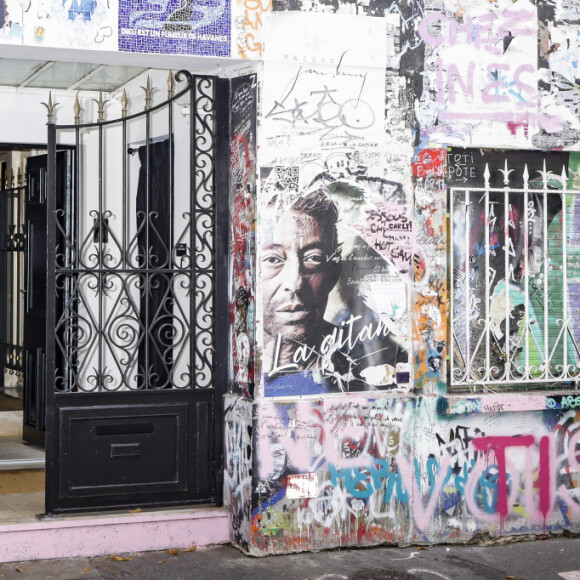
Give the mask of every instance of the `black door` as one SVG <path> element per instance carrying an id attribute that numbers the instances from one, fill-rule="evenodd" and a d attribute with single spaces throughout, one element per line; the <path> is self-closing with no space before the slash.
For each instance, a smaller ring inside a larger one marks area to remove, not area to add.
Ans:
<path id="1" fill-rule="evenodd" d="M 227 239 L 218 228 L 221 199 L 227 207 L 227 183 L 222 196 L 218 195 L 218 92 L 221 82 L 180 72 L 175 78 L 184 85 L 174 94 L 172 86 L 167 101 L 120 119 L 73 126 L 48 125 L 47 335 L 46 366 L 47 384 L 46 443 L 47 513 L 147 506 L 163 506 L 220 501 L 222 393 L 227 379 L 227 260 L 215 258 L 225 255 Z M 58 182 L 56 143 L 67 131 L 76 144 L 71 192 L 64 192 Z M 180 114 L 186 104 L 191 112 L 188 117 Z M 220 222 L 227 232 L 227 217 Z"/>
<path id="2" fill-rule="evenodd" d="M 23 441 L 44 447 L 45 429 L 46 384 L 45 368 L 46 364 L 46 340 L 47 240 L 47 155 L 28 158 L 27 167 L 26 211 L 25 232 L 26 236 L 24 286 L 25 298 L 23 334 L 24 354 L 23 430 Z M 56 176 L 61 199 L 65 199 L 69 194 L 72 151 L 59 151 L 57 155 Z"/>
<path id="3" fill-rule="evenodd" d="M 1 180 L 0 185 L 0 402 L 2 410 L 22 410 L 22 383 L 24 358 L 23 351 L 23 330 L 22 326 L 24 302 L 24 269 L 25 237 L 24 208 L 26 189 L 18 178 L 18 184 L 14 186 L 12 177 L 6 174 L 6 163 L 2 163 L 0 169 Z"/>

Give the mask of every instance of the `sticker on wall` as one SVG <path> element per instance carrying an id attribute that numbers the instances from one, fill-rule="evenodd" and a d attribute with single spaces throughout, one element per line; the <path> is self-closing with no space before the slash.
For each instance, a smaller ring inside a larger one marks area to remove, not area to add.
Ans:
<path id="1" fill-rule="evenodd" d="M 289 498 L 303 498 L 318 497 L 318 477 L 316 473 L 307 473 L 305 474 L 292 474 L 287 476 L 287 485 L 286 496 Z"/>
<path id="2" fill-rule="evenodd" d="M 121 0 L 119 8 L 119 50 L 133 52 L 181 54 L 191 54 L 203 56 L 222 56 L 226 57 L 230 55 L 230 32 L 231 17 L 230 0 L 168 0 L 152 3 L 146 0 Z"/>

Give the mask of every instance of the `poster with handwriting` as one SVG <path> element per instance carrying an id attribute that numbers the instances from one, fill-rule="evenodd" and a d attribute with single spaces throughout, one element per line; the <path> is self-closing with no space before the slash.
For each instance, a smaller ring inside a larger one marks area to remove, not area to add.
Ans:
<path id="1" fill-rule="evenodd" d="M 321 393 L 388 390 L 405 391 L 410 389 L 410 311 L 414 217 L 408 180 L 388 161 L 392 150 L 404 151 L 404 145 L 387 140 L 383 121 L 386 91 L 383 69 L 390 49 L 385 21 L 346 18 L 332 14 L 312 14 L 307 20 L 301 14 L 282 14 L 269 19 L 266 31 L 265 75 L 261 137 L 267 146 L 262 159 L 259 210 L 261 230 L 258 264 L 260 321 L 264 341 L 261 356 L 264 396 L 312 395 Z M 296 31 L 293 45 L 284 41 L 290 30 Z"/>

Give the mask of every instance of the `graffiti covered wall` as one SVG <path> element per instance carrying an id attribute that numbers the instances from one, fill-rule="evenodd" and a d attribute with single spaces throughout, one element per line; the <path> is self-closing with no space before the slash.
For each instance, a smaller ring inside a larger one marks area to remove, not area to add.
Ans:
<path id="1" fill-rule="evenodd" d="M 541 534 L 580 529 L 579 486 L 580 421 L 573 392 L 577 376 L 577 225 L 578 155 L 577 78 L 578 14 L 568 1 L 474 1 L 300 2 L 273 2 L 274 14 L 265 19 L 258 166 L 256 391 L 251 522 L 245 548 L 259 554 L 380 543 L 467 541 L 478 535 Z"/>
<path id="2" fill-rule="evenodd" d="M 259 551 L 272 552 L 328 547 L 330 537 L 333 545 L 357 545 L 381 542 L 431 542 L 464 541 L 485 530 L 494 535 L 526 532 L 544 534 L 570 527 L 580 514 L 577 492 L 580 474 L 577 446 L 580 434 L 576 410 L 551 410 L 523 412 L 516 415 L 492 410 L 471 415 L 444 414 L 437 398 L 350 398 L 346 400 L 322 399 L 284 403 L 269 401 L 259 406 L 256 422 L 256 476 L 258 481 L 253 493 L 252 542 Z"/>
<path id="3" fill-rule="evenodd" d="M 231 533 L 233 542 L 244 549 L 249 550 L 249 543 L 251 520 L 252 470 L 252 420 L 253 406 L 249 400 L 235 395 L 225 395 L 224 400 L 224 487 L 223 491 L 224 503 L 228 508 L 231 519 Z"/>
<path id="4" fill-rule="evenodd" d="M 231 243 L 230 253 L 232 286 L 231 291 L 231 311 L 230 316 L 232 367 L 230 374 L 234 391 L 246 397 L 252 397 L 254 389 L 255 311 L 255 226 L 256 166 L 256 126 L 257 82 L 256 75 L 248 75 L 243 77 L 237 77 L 231 80 L 231 98 L 230 189 Z"/>

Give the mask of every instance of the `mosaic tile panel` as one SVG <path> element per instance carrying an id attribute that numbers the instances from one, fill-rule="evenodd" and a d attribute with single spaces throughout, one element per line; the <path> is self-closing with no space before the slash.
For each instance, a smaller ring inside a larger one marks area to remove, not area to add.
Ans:
<path id="1" fill-rule="evenodd" d="M 188 54 L 204 56 L 230 56 L 231 20 L 230 0 L 162 0 L 155 2 L 144 0 L 119 0 L 119 51 L 166 54 Z"/>

